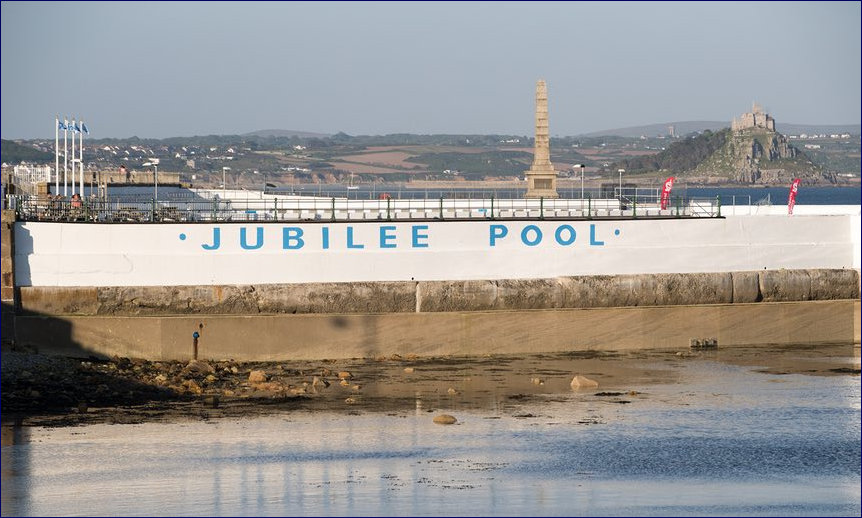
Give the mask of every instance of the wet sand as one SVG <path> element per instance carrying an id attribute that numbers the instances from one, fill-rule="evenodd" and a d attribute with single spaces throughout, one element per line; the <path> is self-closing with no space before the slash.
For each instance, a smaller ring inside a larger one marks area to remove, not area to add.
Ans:
<path id="1" fill-rule="evenodd" d="M 246 417 L 302 411 L 350 414 L 377 413 L 396 415 L 414 412 L 419 403 L 428 414 L 455 409 L 461 411 L 506 411 L 532 401 L 547 402 L 575 396 L 616 406 L 650 399 L 650 392 L 642 389 L 651 385 L 680 383 L 680 367 L 691 362 L 707 361 L 747 367 L 766 374 L 801 374 L 817 376 L 860 376 L 860 350 L 857 344 L 812 346 L 767 346 L 706 350 L 592 351 L 538 355 L 501 355 L 478 357 L 383 357 L 371 359 L 241 363 L 229 360 L 213 362 L 154 362 L 137 359 L 85 360 L 43 356 L 11 351 L 3 352 L 2 399 L 4 425 L 15 421 L 26 426 L 70 426 L 100 423 L 137 423 Z M 570 383 L 579 374 L 597 382 L 599 386 L 573 389 Z"/>

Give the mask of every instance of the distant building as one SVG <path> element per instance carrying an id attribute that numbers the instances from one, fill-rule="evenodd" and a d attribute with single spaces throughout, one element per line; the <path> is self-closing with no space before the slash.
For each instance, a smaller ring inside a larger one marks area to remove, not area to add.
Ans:
<path id="1" fill-rule="evenodd" d="M 732 122 L 732 131 L 739 131 L 751 128 L 763 128 L 772 131 L 776 131 L 775 126 L 775 121 L 770 115 L 765 113 L 761 107 L 753 102 L 751 112 L 742 114 L 739 118 L 734 118 Z"/>

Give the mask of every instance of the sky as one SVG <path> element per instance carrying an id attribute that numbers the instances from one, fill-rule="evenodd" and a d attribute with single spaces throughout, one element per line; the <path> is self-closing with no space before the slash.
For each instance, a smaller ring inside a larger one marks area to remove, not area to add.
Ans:
<path id="1" fill-rule="evenodd" d="M 534 130 L 535 81 L 547 80 L 551 135 L 574 135 L 613 128 L 687 120 L 730 120 L 759 102 L 781 123 L 860 124 L 860 41 L 860 2 L 695 3 L 375 2 L 326 3 L 1 2 L 0 135 L 5 139 L 53 137 L 55 115 L 83 117 L 94 138 L 165 137 L 218 134 L 239 134 L 264 129 L 286 129 L 325 133 L 372 134 L 403 133 L 501 134 L 532 135 Z"/>

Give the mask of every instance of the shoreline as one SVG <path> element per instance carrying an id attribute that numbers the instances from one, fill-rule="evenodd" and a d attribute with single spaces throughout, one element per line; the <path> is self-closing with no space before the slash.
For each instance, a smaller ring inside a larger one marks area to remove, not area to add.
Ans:
<path id="1" fill-rule="evenodd" d="M 419 400 L 430 418 L 444 409 L 455 407 L 461 411 L 481 411 L 513 407 L 528 401 L 547 401 L 573 392 L 611 404 L 628 404 L 650 396 L 632 388 L 659 383 L 675 383 L 675 369 L 684 362 L 703 361 L 750 366 L 755 372 L 778 375 L 797 374 L 809 376 L 859 376 L 860 344 L 825 344 L 797 346 L 759 345 L 726 349 L 657 349 L 634 351 L 607 350 L 546 354 L 424 357 L 396 355 L 366 359 L 268 362 L 206 361 L 153 361 L 115 357 L 105 360 L 52 357 L 4 349 L 2 357 L 2 386 L 3 425 L 62 427 L 102 423 L 115 424 L 245 418 L 293 412 L 330 412 L 341 414 L 383 413 L 391 415 L 415 414 Z M 571 380 L 580 374 L 599 383 L 596 387 L 571 388 Z M 666 371 L 649 367 L 657 362 L 667 365 Z"/>

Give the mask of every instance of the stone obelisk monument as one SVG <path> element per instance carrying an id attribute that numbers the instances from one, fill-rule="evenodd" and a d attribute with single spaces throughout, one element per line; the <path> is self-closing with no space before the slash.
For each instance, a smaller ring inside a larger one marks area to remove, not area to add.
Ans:
<path id="1" fill-rule="evenodd" d="M 538 80 L 536 88 L 536 121 L 534 155 L 534 159 L 530 169 L 525 173 L 528 184 L 526 198 L 558 198 L 556 187 L 556 172 L 550 160 L 547 94 L 546 84 L 544 80 Z"/>

